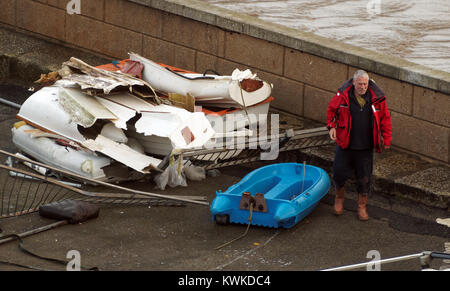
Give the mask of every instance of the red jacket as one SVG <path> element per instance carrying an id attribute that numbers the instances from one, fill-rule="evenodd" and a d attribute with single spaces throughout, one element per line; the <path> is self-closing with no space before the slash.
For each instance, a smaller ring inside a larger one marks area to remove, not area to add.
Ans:
<path id="1" fill-rule="evenodd" d="M 336 142 L 341 148 L 345 149 L 349 146 L 351 126 L 352 123 L 350 111 L 350 105 L 348 93 L 353 84 L 353 79 L 350 79 L 341 87 L 329 103 L 327 110 L 327 129 L 336 128 Z M 392 139 L 392 128 L 390 115 L 385 100 L 386 98 L 382 90 L 370 79 L 368 89 L 372 97 L 372 107 L 374 120 L 373 133 L 374 148 L 376 152 L 381 152 L 384 145 L 390 146 Z"/>

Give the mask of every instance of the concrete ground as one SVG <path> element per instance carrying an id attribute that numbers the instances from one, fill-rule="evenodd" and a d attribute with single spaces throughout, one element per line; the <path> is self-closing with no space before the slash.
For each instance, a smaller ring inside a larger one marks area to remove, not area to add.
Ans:
<path id="1" fill-rule="evenodd" d="M 405 154 L 394 149 L 376 158 L 375 169 L 374 194 L 369 201 L 368 211 L 372 218 L 367 222 L 358 221 L 356 216 L 355 194 L 351 186 L 345 206 L 346 212 L 340 217 L 335 217 L 332 213 L 333 190 L 329 193 L 309 216 L 291 229 L 273 229 L 252 226 L 245 237 L 219 250 L 214 249 L 220 245 L 242 235 L 246 229 L 245 225 L 218 226 L 212 221 L 208 207 L 189 204 L 182 207 L 159 207 L 114 205 L 102 206 L 99 218 L 80 224 L 63 226 L 26 238 L 24 242 L 26 247 L 43 256 L 49 256 L 65 259 L 68 252 L 72 250 L 80 251 L 82 265 L 107 270 L 218 271 L 288 271 L 318 270 L 332 267 L 369 261 L 368 252 L 375 249 L 384 258 L 418 253 L 427 250 L 442 251 L 450 235 L 449 228 L 434 222 L 437 217 L 448 217 L 450 191 L 448 167 Z M 21 104 L 29 93 L 27 89 L 31 79 L 21 62 L 34 68 L 35 72 L 55 66 L 47 46 L 26 41 L 33 53 L 18 53 L 11 48 L 7 55 L 8 69 L 15 68 L 13 73 L 4 74 L 3 83 L 8 85 L 0 86 L 1 97 Z M 223 190 L 237 182 L 248 172 L 261 164 L 232 167 L 221 169 L 221 176 L 214 178 L 210 177 L 200 182 L 188 181 L 188 187 L 167 188 L 164 192 L 155 190 L 152 182 L 135 182 L 134 187 L 157 193 L 183 195 L 203 195 L 211 202 L 217 190 Z M 51 270 L 65 270 L 65 267 L 31 257 L 20 251 L 15 241 L 0 246 L 0 260 Z M 281 156 L 278 161 L 305 161 L 329 170 L 332 159 L 332 146 L 310 149 Z M 0 220 L 1 235 L 22 232 L 54 222 L 34 214 Z M 16 109 L 0 105 L 0 148 L 13 153 L 16 149 L 11 142 L 10 130 L 15 120 Z M 413 261 L 383 265 L 380 270 L 420 270 L 418 259 Z M 59 48 L 56 60 L 63 59 L 72 52 Z M 0 264 L 0 270 L 23 270 L 23 268 Z M 11 86 L 21 74 L 24 78 L 15 86 Z M 440 268 L 442 261 L 435 261 L 432 266 Z M 40 60 L 29 56 L 34 54 L 40 55 Z"/>
<path id="2" fill-rule="evenodd" d="M 40 255 L 64 259 L 70 250 L 80 251 L 82 265 L 107 270 L 196 271 L 237 270 L 246 271 L 291 271 L 316 270 L 370 261 L 366 256 L 370 250 L 377 250 L 383 258 L 419 253 L 426 250 L 443 251 L 444 244 L 450 236 L 448 229 L 406 216 L 399 216 L 375 207 L 368 208 L 372 219 L 366 222 L 358 221 L 355 211 L 347 210 L 340 218 L 332 215 L 332 205 L 321 203 L 310 215 L 291 229 L 275 229 L 251 226 L 245 237 L 219 250 L 215 248 L 243 234 L 246 229 L 245 225 L 218 226 L 212 221 L 208 207 L 199 205 L 187 205 L 183 207 L 107 206 L 101 208 L 99 217 L 81 224 L 62 226 L 24 239 L 26 247 Z M 166 190 L 164 194 L 195 195 L 206 195 L 210 202 L 216 190 L 225 188 L 240 180 L 241 171 L 224 170 L 218 179 L 209 178 L 201 182 L 190 182 L 189 186 Z M 15 241 L 0 246 L 0 260 L 54 270 L 64 270 L 65 267 L 30 257 L 19 250 Z M 1 220 L 0 224 L 5 234 L 18 233 L 48 224 L 54 220 L 44 219 L 36 213 L 20 217 Z M 420 270 L 419 260 L 383 265 L 381 270 Z M 22 268 L 0 265 L 0 270 L 21 270 Z M 441 262 L 436 261 L 434 265 L 438 269 Z M 147 184 L 148 190 L 152 190 L 153 185 Z"/>
<path id="3" fill-rule="evenodd" d="M 219 250 L 215 248 L 242 235 L 246 229 L 245 225 L 218 226 L 212 220 L 208 206 L 188 204 L 181 207 L 106 205 L 101 206 L 99 217 L 81 224 L 62 226 L 24 239 L 24 247 L 42 256 L 65 259 L 69 251 L 75 250 L 80 253 L 82 266 L 96 267 L 102 270 L 118 271 L 131 270 L 162 271 L 295 271 L 316 270 L 369 261 L 372 257 L 366 258 L 370 250 L 377 250 L 382 258 L 386 258 L 419 253 L 426 250 L 444 251 L 444 244 L 450 236 L 448 228 L 431 221 L 400 213 L 371 204 L 368 209 L 372 219 L 367 222 L 361 222 L 356 217 L 356 205 L 352 199 L 346 200 L 346 212 L 339 218 L 332 214 L 332 190 L 311 214 L 291 229 L 275 229 L 251 226 L 245 237 Z M 195 195 L 206 196 L 209 203 L 214 198 L 216 190 L 225 190 L 238 181 L 260 163 L 247 165 L 223 168 L 219 177 L 211 177 L 199 182 L 188 181 L 188 187 L 168 188 L 164 191 L 156 190 L 154 182 L 128 182 L 127 186 L 147 191 L 169 195 Z M 65 270 L 66 267 L 32 257 L 19 250 L 17 242 L 0 245 L 0 260 L 47 270 Z M 0 227 L 5 235 L 12 233 L 20 233 L 55 222 L 41 217 L 37 212 L 28 215 L 0 220 Z M 14 153 L 16 148 L 11 142 L 10 129 L 15 120 L 15 109 L 0 105 L 0 129 L 3 137 L 0 141 L 0 147 Z M 380 270 L 420 270 L 419 259 L 404 262 L 383 265 Z M 28 94 L 17 87 L 8 87 L 13 101 L 20 102 L 22 94 Z M 0 265 L 0 270 L 25 270 L 22 266 Z M 432 264 L 437 269 L 443 265 L 439 259 Z M 409 203 L 404 203 L 404 207 L 414 207 Z M 349 196 L 356 195 L 352 191 Z"/>

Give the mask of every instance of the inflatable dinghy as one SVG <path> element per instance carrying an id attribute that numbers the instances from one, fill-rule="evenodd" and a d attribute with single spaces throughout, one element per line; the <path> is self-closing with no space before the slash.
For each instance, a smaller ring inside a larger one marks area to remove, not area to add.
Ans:
<path id="1" fill-rule="evenodd" d="M 219 224 L 237 223 L 248 224 L 251 211 L 251 224 L 253 225 L 277 228 L 291 228 L 313 211 L 319 202 L 328 192 L 330 188 L 330 180 L 328 175 L 323 169 L 310 165 L 294 163 L 282 163 L 265 166 L 255 170 L 248 174 L 238 183 L 230 187 L 224 192 L 218 191 L 210 207 L 213 219 Z"/>

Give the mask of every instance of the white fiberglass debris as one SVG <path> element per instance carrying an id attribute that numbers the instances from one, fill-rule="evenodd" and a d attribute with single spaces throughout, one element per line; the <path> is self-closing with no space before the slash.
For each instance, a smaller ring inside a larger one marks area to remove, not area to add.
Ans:
<path id="1" fill-rule="evenodd" d="M 93 151 L 97 151 L 102 153 L 122 163 L 139 172 L 144 173 L 150 173 L 150 169 L 156 169 L 159 164 L 160 164 L 161 160 L 148 156 L 142 154 L 132 149 L 128 146 L 124 144 L 117 143 L 99 134 L 95 140 L 88 140 L 82 143 L 82 145 Z"/>
<path id="2" fill-rule="evenodd" d="M 69 147 L 62 146 L 55 143 L 54 139 L 46 137 L 40 137 L 34 138 L 29 134 L 25 132 L 34 128 L 26 124 L 17 128 L 13 126 L 12 131 L 13 142 L 20 150 L 36 159 L 37 160 L 46 164 L 79 174 L 88 178 L 102 180 L 106 178 L 102 169 L 103 167 L 111 164 L 111 160 L 106 157 L 102 157 L 95 154 L 90 151 L 79 150 Z"/>
<path id="3" fill-rule="evenodd" d="M 64 87 L 70 87 L 79 86 L 82 90 L 91 89 L 102 90 L 105 94 L 109 94 L 114 89 L 118 87 L 125 87 L 140 86 L 144 87 L 149 86 L 144 81 L 119 71 L 113 72 L 108 71 L 91 66 L 81 60 L 72 57 L 69 61 L 64 63 L 64 65 L 80 70 L 83 74 L 74 73 L 68 70 L 61 80 L 59 80 L 54 84 Z"/>
<path id="4" fill-rule="evenodd" d="M 256 80 L 256 75 L 249 70 L 242 72 L 238 70 L 235 73 L 234 79 L 230 76 L 204 75 L 203 74 L 174 72 L 167 67 L 162 66 L 135 53 L 130 53 L 130 59 L 142 63 L 145 67 L 143 73 L 143 79 L 150 84 L 157 90 L 167 93 L 174 93 L 184 95 L 190 94 L 199 102 L 204 102 L 213 101 L 220 104 L 222 102 L 230 106 L 251 106 L 269 98 L 272 91 L 272 85 L 264 81 L 260 81 L 262 86 L 250 92 L 241 89 L 241 81 L 247 77 Z"/>
<path id="5" fill-rule="evenodd" d="M 41 129 L 45 129 L 52 132 L 72 140 L 79 142 L 86 140 L 80 133 L 77 128 L 77 124 L 71 120 L 71 117 L 63 109 L 59 102 L 59 87 L 53 86 L 45 87 L 33 94 L 23 103 L 17 117 Z"/>
<path id="6" fill-rule="evenodd" d="M 438 224 L 447 225 L 445 226 L 450 227 L 450 218 L 444 218 L 446 219 L 441 218 L 437 218 L 436 221 Z"/>
<path id="7" fill-rule="evenodd" d="M 128 140 L 127 145 L 132 149 L 142 154 L 145 154 L 145 150 L 143 146 L 136 138 L 128 137 Z"/>
<path id="8" fill-rule="evenodd" d="M 109 100 L 104 98 L 96 97 L 96 100 L 99 102 L 117 117 L 117 119 L 113 120 L 111 120 L 114 124 L 118 128 L 126 130 L 127 128 L 127 124 L 126 126 L 127 121 L 134 117 L 136 115 L 136 111 L 132 109 L 122 106 Z"/>
<path id="9" fill-rule="evenodd" d="M 114 120 L 119 119 L 115 115 L 94 98 L 83 93 L 80 90 L 68 88 L 60 88 L 59 95 L 59 102 L 62 107 L 70 116 L 73 121 L 82 126 L 86 128 L 90 127 L 99 119 L 103 119 Z"/>
<path id="10" fill-rule="evenodd" d="M 235 69 L 232 74 L 230 78 L 234 81 L 241 81 L 245 79 L 256 79 L 256 74 L 253 74 L 250 69 L 246 69 L 245 71 L 240 71 L 239 69 Z"/>
<path id="11" fill-rule="evenodd" d="M 154 109 L 155 105 L 154 105 L 128 93 L 122 93 L 120 94 L 108 95 L 101 97 L 103 98 L 129 109 L 133 110 L 138 113 L 140 113 L 143 111 L 151 111 Z"/>
<path id="12" fill-rule="evenodd" d="M 158 105 L 150 112 L 142 112 L 142 117 L 137 121 L 135 125 L 137 133 L 141 133 L 147 136 L 155 135 L 161 137 L 165 137 L 169 138 L 174 148 L 179 149 L 191 148 L 196 147 L 200 147 L 207 143 L 208 141 L 215 133 L 211 126 L 211 125 L 202 112 L 196 112 L 192 113 L 184 109 L 165 105 Z"/>
<path id="13" fill-rule="evenodd" d="M 108 123 L 103 126 L 103 127 L 100 133 L 100 134 L 109 139 L 115 142 L 121 143 L 125 143 L 129 142 L 127 137 L 122 130 L 123 129 L 118 128 L 112 123 Z"/>

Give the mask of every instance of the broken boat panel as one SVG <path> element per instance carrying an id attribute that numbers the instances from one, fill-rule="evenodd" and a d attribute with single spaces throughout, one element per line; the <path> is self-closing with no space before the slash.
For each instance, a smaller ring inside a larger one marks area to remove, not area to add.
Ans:
<path id="1" fill-rule="evenodd" d="M 72 121 L 86 128 L 93 126 L 96 121 L 100 119 L 113 120 L 117 120 L 118 117 L 112 113 L 95 98 L 92 97 L 85 94 L 79 90 L 75 89 L 67 88 L 60 88 L 59 95 L 59 102 L 61 106 L 70 116 Z"/>
<path id="2" fill-rule="evenodd" d="M 157 105 L 152 112 L 142 112 L 142 117 L 136 122 L 135 126 L 138 133 L 142 133 L 146 136 L 155 135 L 161 137 L 168 137 L 171 141 L 175 149 L 182 149 L 200 147 L 204 145 L 215 133 L 203 112 L 196 112 L 192 113 L 184 109 L 165 105 Z"/>
<path id="3" fill-rule="evenodd" d="M 19 149 L 30 156 L 43 163 L 63 169 L 91 179 L 100 180 L 108 180 L 102 168 L 111 164 L 112 160 L 106 157 L 96 155 L 92 152 L 73 148 L 75 147 L 66 146 L 56 143 L 55 139 L 47 137 L 34 137 L 29 133 L 26 132 L 35 129 L 28 125 L 20 125 L 12 128 L 12 141 L 17 147 Z"/>
<path id="4" fill-rule="evenodd" d="M 136 122 L 135 127 L 131 127 L 127 132 L 128 135 L 137 139 L 142 145 L 147 153 L 159 155 L 167 155 L 171 153 L 173 149 L 188 149 L 201 147 L 208 143 L 215 134 L 215 132 L 202 112 L 191 113 L 186 111 L 181 113 L 176 111 L 180 108 L 176 110 L 172 110 L 165 112 L 142 112 L 142 117 Z"/>
<path id="5" fill-rule="evenodd" d="M 217 111 L 214 111 L 206 108 L 202 108 L 202 111 L 205 113 L 206 117 L 210 122 L 215 131 L 222 132 L 229 132 L 242 129 L 247 126 L 252 129 L 257 128 L 258 123 L 261 124 L 265 124 L 267 120 L 268 112 L 269 114 L 270 103 L 275 98 L 270 97 L 262 102 L 246 108 L 246 110 L 242 110 L 241 108 L 226 109 Z M 227 119 L 233 123 L 227 123 Z M 225 128 L 229 125 L 232 128 Z"/>
<path id="6" fill-rule="evenodd" d="M 135 116 L 137 112 L 134 110 L 121 105 L 104 98 L 99 97 L 95 97 L 98 102 L 100 103 L 118 118 L 114 120 L 111 120 L 117 128 L 119 128 L 125 130 L 127 129 L 127 122 Z"/>
<path id="7" fill-rule="evenodd" d="M 62 87 L 71 87 L 78 86 L 83 90 L 87 90 L 91 89 L 105 94 L 109 94 L 114 90 L 122 87 L 127 88 L 132 88 L 133 86 L 137 86 L 153 90 L 146 82 L 142 80 L 121 72 L 122 71 L 109 71 L 93 67 L 78 59 L 72 57 L 69 61 L 64 63 L 66 70 L 60 70 L 60 72 L 66 72 L 61 80 L 58 80 L 55 84 Z M 76 73 L 71 70 L 67 70 L 67 67 L 77 69 L 83 73 Z"/>
<path id="8" fill-rule="evenodd" d="M 130 59 L 144 64 L 143 79 L 153 86 L 157 90 L 168 93 L 175 93 L 183 95 L 189 94 L 195 97 L 196 101 L 208 102 L 208 100 L 212 100 L 245 107 L 254 105 L 263 101 L 270 97 L 272 90 L 272 85 L 266 82 L 259 80 L 255 80 L 256 76 L 248 71 L 241 72 L 236 69 L 232 76 L 222 76 L 192 73 L 177 72 L 166 66 L 162 66 L 137 54 L 131 53 Z M 253 81 L 259 84 L 249 89 L 242 85 L 243 78 L 252 78 Z"/>
<path id="9" fill-rule="evenodd" d="M 114 94 L 102 96 L 101 98 L 108 100 L 121 106 L 135 111 L 140 114 L 143 111 L 153 111 L 156 105 L 150 103 L 140 98 L 128 93 L 117 93 L 119 94 Z"/>
<path id="10" fill-rule="evenodd" d="M 195 149 L 214 145 L 218 138 L 228 141 L 247 125 L 262 121 L 259 116 L 267 116 L 270 103 L 273 99 L 270 95 L 272 88 L 270 84 L 260 80 L 249 70 L 242 72 L 236 69 L 231 76 L 203 75 L 164 65 L 154 63 L 135 54 L 130 55 L 141 60 L 122 61 L 122 70 L 95 68 L 73 57 L 60 72 L 62 79 L 56 82 L 54 86 L 44 88 L 32 95 L 23 105 L 17 117 L 38 128 L 48 132 L 50 139 L 62 137 L 99 153 L 102 157 L 119 162 L 121 166 L 134 169 L 133 173 L 147 173 L 160 164 L 161 160 L 145 155 L 145 153 L 164 155 L 171 154 L 174 149 Z M 144 100 L 142 94 L 134 89 L 143 86 L 155 93 L 155 98 Z M 217 135 L 213 125 L 221 123 L 230 118 L 235 122 L 233 128 L 220 128 Z M 158 98 L 152 86 L 164 93 L 167 97 Z M 218 158 L 229 158 L 229 152 L 222 152 Z M 111 168 L 114 173 L 120 168 L 109 166 L 103 169 Z M 147 82 L 148 72 L 154 80 Z M 143 75 L 144 81 L 135 77 Z M 225 108 L 214 112 L 214 108 Z M 35 132 L 34 137 L 43 134 Z M 133 73 L 128 76 L 124 71 Z M 232 156 L 239 154 L 239 149 Z M 170 106 L 164 104 L 174 102 Z M 211 106 L 206 110 L 205 105 Z"/>
<path id="11" fill-rule="evenodd" d="M 55 86 L 45 87 L 33 94 L 23 103 L 17 116 L 19 119 L 23 120 L 39 129 L 52 132 L 74 141 L 81 142 L 85 140 L 84 136 L 78 131 L 76 123 L 72 121 L 71 116 L 66 113 L 59 102 L 59 87 Z"/>
<path id="12" fill-rule="evenodd" d="M 117 161 L 122 163 L 135 170 L 142 173 L 149 174 L 151 169 L 156 169 L 161 162 L 161 160 L 142 154 L 132 149 L 127 145 L 115 142 L 99 134 L 95 140 L 88 140 L 82 143 L 83 146 L 93 151 L 100 152 L 105 155 L 110 157 Z"/>
<path id="13" fill-rule="evenodd" d="M 150 170 L 157 167 L 161 161 L 152 157 L 137 152 L 125 144 L 119 144 L 113 140 L 126 142 L 127 138 L 119 128 L 111 128 L 108 124 L 111 118 L 113 122 L 121 119 L 114 115 L 101 104 L 95 97 L 89 96 L 76 89 L 61 88 L 53 86 L 43 88 L 28 98 L 21 107 L 18 117 L 30 124 L 35 125 L 40 129 L 59 135 L 71 141 L 75 141 L 91 150 L 99 152 L 141 173 L 149 173 Z M 100 118 L 108 120 L 106 124 L 96 132 L 96 129 L 89 127 L 92 136 L 98 137 L 98 139 L 88 139 L 79 131 L 77 122 L 86 126 L 91 124 Z M 21 139 L 16 139 L 16 145 L 21 148 L 31 156 L 37 159 L 42 159 L 41 155 L 38 150 L 31 150 L 35 147 L 39 147 L 39 145 L 29 141 L 25 146 L 26 141 Z M 124 107 L 123 110 L 125 119 L 132 115 L 128 108 Z M 62 91 L 65 95 L 64 108 L 61 104 L 59 95 Z M 56 158 L 53 165 L 64 168 L 64 164 L 59 165 L 60 161 Z M 102 132 L 110 136 L 111 140 L 99 135 Z M 121 120 L 122 124 L 126 124 L 126 120 Z M 46 159 L 45 163 L 50 163 Z"/>
<path id="14" fill-rule="evenodd" d="M 146 136 L 140 133 L 137 133 L 135 129 L 130 127 L 127 133 L 128 136 L 133 138 L 138 141 L 140 145 L 142 145 L 144 152 L 151 154 L 162 156 L 166 156 L 172 153 L 173 147 L 171 142 L 168 137 L 161 137 L 153 135 L 151 136 Z"/>

